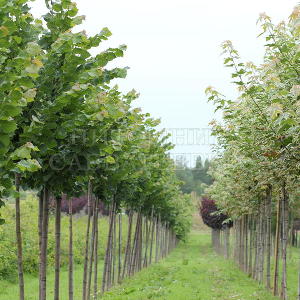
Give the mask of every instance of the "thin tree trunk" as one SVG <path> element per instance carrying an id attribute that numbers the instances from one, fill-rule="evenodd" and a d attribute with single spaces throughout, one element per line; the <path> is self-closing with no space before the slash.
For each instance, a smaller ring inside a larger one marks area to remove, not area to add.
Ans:
<path id="1" fill-rule="evenodd" d="M 117 235 L 116 234 L 116 210 L 114 211 L 113 220 L 113 239 L 112 256 L 112 285 L 116 284 L 115 283 L 116 271 L 116 249 L 117 251 L 116 239 Z"/>
<path id="2" fill-rule="evenodd" d="M 90 245 L 90 254 L 88 270 L 88 279 L 87 284 L 86 299 L 88 300 L 90 299 L 91 291 L 91 286 L 92 276 L 94 257 L 95 240 L 96 222 L 96 214 L 97 200 L 96 198 L 93 202 L 92 208 L 93 214 L 92 231 Z"/>
<path id="3" fill-rule="evenodd" d="M 15 176 L 15 184 L 17 195 L 15 200 L 16 222 L 16 234 L 17 250 L 18 268 L 19 288 L 19 298 L 20 300 L 24 300 L 24 285 L 23 264 L 23 257 L 22 244 L 21 225 L 20 204 L 20 194 L 19 196 L 20 188 L 20 174 L 16 173 Z"/>
<path id="4" fill-rule="evenodd" d="M 138 262 L 138 271 L 140 271 L 142 267 L 142 259 L 143 259 L 142 255 L 143 239 L 143 217 L 141 216 L 140 224 L 139 239 L 139 250 L 138 255 L 139 253 L 138 259 L 139 257 Z"/>
<path id="5" fill-rule="evenodd" d="M 254 257 L 253 274 L 253 279 L 257 279 L 258 275 L 258 251 L 259 245 L 258 247 L 259 240 L 258 242 L 259 230 L 259 217 L 257 217 L 254 219 L 255 223 L 254 240 Z"/>
<path id="6" fill-rule="evenodd" d="M 114 255 L 115 231 L 115 227 L 116 203 L 114 203 L 112 213 L 112 228 L 110 240 L 109 252 L 108 271 L 107 275 L 108 279 L 107 289 L 109 290 L 112 287 L 114 278 L 114 270 L 113 266 L 114 260 Z"/>
<path id="7" fill-rule="evenodd" d="M 252 275 L 252 264 L 253 242 L 253 219 L 252 214 L 249 218 L 249 227 L 250 235 L 249 250 L 249 254 L 248 269 L 248 273 L 251 277 Z"/>
<path id="8" fill-rule="evenodd" d="M 49 211 L 49 192 L 48 188 L 45 187 L 44 191 L 43 210 L 42 231 L 41 252 L 41 259 L 40 266 L 41 264 L 40 277 L 40 281 L 41 289 L 40 300 L 46 300 L 47 277 L 47 253 L 48 237 L 48 233 Z"/>
<path id="9" fill-rule="evenodd" d="M 156 220 L 156 239 L 155 243 L 156 241 L 155 257 L 155 263 L 157 263 L 159 258 L 158 258 L 159 242 L 159 230 L 160 224 L 160 220 L 159 216 Z"/>
<path id="10" fill-rule="evenodd" d="M 99 211 L 99 199 L 96 199 L 96 216 L 95 235 L 95 239 L 94 262 L 94 299 L 97 299 L 98 293 L 98 253 L 99 235 L 98 229 Z"/>
<path id="11" fill-rule="evenodd" d="M 259 258 L 259 277 L 258 279 L 261 284 L 263 281 L 264 263 L 264 236 L 263 238 L 264 230 L 264 221 L 263 223 L 264 217 L 264 202 L 262 202 L 260 209 L 260 230 L 259 237 L 260 243 Z"/>
<path id="12" fill-rule="evenodd" d="M 300 254 L 299 256 L 299 262 L 298 277 L 298 300 L 300 300 Z"/>
<path id="13" fill-rule="evenodd" d="M 286 188 L 286 184 L 284 181 L 282 188 L 282 298 L 283 300 L 287 300 L 288 299 L 287 290 L 287 254 L 288 224 L 289 211 L 288 208 L 288 194 Z"/>
<path id="14" fill-rule="evenodd" d="M 266 248 L 267 256 L 267 263 L 266 267 L 267 279 L 266 285 L 267 289 L 270 289 L 271 287 L 271 227 L 272 207 L 272 187 L 270 186 L 269 185 L 266 192 L 267 208 L 267 250 Z"/>
<path id="15" fill-rule="evenodd" d="M 105 257 L 103 273 L 102 282 L 102 288 L 101 290 L 103 294 L 105 292 L 110 279 L 109 272 L 109 265 L 108 265 L 110 260 L 109 255 L 110 257 L 110 249 L 112 237 L 113 225 L 113 220 L 114 202 L 111 206 L 109 220 L 109 228 L 107 244 Z"/>
<path id="16" fill-rule="evenodd" d="M 56 241 L 55 250 L 55 279 L 54 296 L 54 300 L 59 300 L 60 282 L 60 252 L 61 246 L 60 248 L 61 234 L 61 196 L 57 197 L 56 198 L 56 205 L 55 226 L 55 243 Z"/>
<path id="17" fill-rule="evenodd" d="M 247 274 L 248 270 L 248 263 L 247 265 L 248 259 L 248 229 L 249 225 L 248 224 L 249 220 L 248 219 L 248 215 L 247 215 L 244 217 L 245 219 L 244 233 L 245 239 L 245 248 L 244 265 L 244 270 Z"/>
<path id="18" fill-rule="evenodd" d="M 118 239 L 118 258 L 118 283 L 121 283 L 121 279 L 122 263 L 122 213 L 120 212 L 118 216 L 118 228 L 119 232 Z"/>
<path id="19" fill-rule="evenodd" d="M 74 293 L 74 289 L 73 287 L 74 283 L 73 276 L 73 222 L 72 217 L 73 213 L 72 208 L 72 198 L 70 198 L 69 201 L 69 273 L 68 271 L 69 279 L 69 300 L 73 300 Z"/>
<path id="20" fill-rule="evenodd" d="M 131 276 L 134 274 L 135 270 L 137 255 L 138 240 L 139 228 L 140 213 L 138 213 L 136 222 L 134 238 L 133 241 L 133 245 L 131 253 L 131 258 L 129 272 L 129 276 Z"/>
<path id="21" fill-rule="evenodd" d="M 87 190 L 88 198 L 88 215 L 87 226 L 86 237 L 85 250 L 84 265 L 83 280 L 82 299 L 82 300 L 86 300 L 87 292 L 87 280 L 88 268 L 89 248 L 89 243 L 91 216 L 91 206 L 92 188 L 91 181 L 89 181 L 88 186 L 88 192 Z"/>
<path id="22" fill-rule="evenodd" d="M 149 258 L 149 264 L 153 263 L 152 262 L 152 254 L 153 250 L 154 236 L 155 222 L 155 218 L 153 216 L 153 211 L 152 209 L 151 223 L 152 221 L 151 237 L 150 251 Z"/>
<path id="23" fill-rule="evenodd" d="M 278 295 L 278 274 L 279 256 L 279 247 L 280 229 L 281 210 L 281 200 L 279 196 L 277 204 L 277 211 L 276 228 L 275 247 L 275 251 L 274 258 L 275 262 L 274 273 L 273 292 L 274 297 L 275 296 Z"/>
<path id="24" fill-rule="evenodd" d="M 133 217 L 133 213 L 134 212 L 130 211 L 128 217 L 128 232 L 126 248 L 124 262 L 122 276 L 121 278 L 124 279 L 127 266 L 130 262 L 131 244 L 132 224 Z"/>
<path id="25" fill-rule="evenodd" d="M 42 236 L 42 229 L 43 215 L 43 211 L 44 193 L 44 188 L 40 191 L 39 198 L 39 208 L 38 223 L 38 227 L 39 245 L 39 299 L 41 299 L 41 264 L 42 258 L 41 260 L 42 254 L 41 254 Z"/>
<path id="26" fill-rule="evenodd" d="M 226 225 L 224 232 L 224 257 L 227 259 L 229 259 L 229 248 L 230 228 Z"/>

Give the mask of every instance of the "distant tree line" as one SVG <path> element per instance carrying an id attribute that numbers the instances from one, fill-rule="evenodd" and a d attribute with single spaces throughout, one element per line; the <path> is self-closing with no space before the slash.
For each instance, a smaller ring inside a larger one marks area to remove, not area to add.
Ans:
<path id="1" fill-rule="evenodd" d="M 200 197 L 204 192 L 205 186 L 211 185 L 213 181 L 212 177 L 208 173 L 210 165 L 210 161 L 208 159 L 202 160 L 201 156 L 197 156 L 196 163 L 194 167 L 188 167 L 186 162 L 182 160 L 176 162 L 176 173 L 177 177 L 181 182 L 180 187 L 183 193 L 190 193 L 194 190 Z"/>

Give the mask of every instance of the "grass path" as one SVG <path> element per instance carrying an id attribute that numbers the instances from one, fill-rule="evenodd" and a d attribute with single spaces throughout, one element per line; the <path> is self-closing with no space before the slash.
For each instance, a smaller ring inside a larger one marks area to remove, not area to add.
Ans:
<path id="1" fill-rule="evenodd" d="M 121 285 L 107 293 L 102 299 L 107 300 L 141 300 L 152 299 L 156 300 L 160 299 L 165 300 L 212 300 L 216 299 L 225 300 L 274 300 L 279 298 L 274 297 L 261 286 L 251 279 L 237 268 L 233 262 L 224 259 L 214 254 L 210 246 L 210 235 L 198 232 L 193 232 L 187 244 L 182 244 L 175 250 L 165 260 L 142 271 L 133 278 L 127 280 Z"/>
<path id="2" fill-rule="evenodd" d="M 274 297 L 255 281 L 251 279 L 244 273 L 238 269 L 232 261 L 228 261 L 217 255 L 212 251 L 211 247 L 210 234 L 199 231 L 193 231 L 187 243 L 181 243 L 166 259 L 143 270 L 132 278 L 125 280 L 122 285 L 116 287 L 102 297 L 101 300 L 144 300 L 148 299 L 159 300 L 275 300 L 279 298 Z M 297 275 L 297 256 L 293 255 L 289 260 L 288 277 L 289 286 L 294 287 L 289 292 L 289 299 L 296 299 Z M 4 281 L 0 281 L 0 300 L 14 300 L 18 299 L 18 285 Z M 37 277 L 26 275 L 25 278 L 26 296 L 26 300 L 38 300 L 38 281 Z M 82 266 L 78 264 L 75 268 L 74 281 L 74 300 L 81 300 L 82 274 Z M 61 300 L 68 300 L 68 283 L 67 270 L 63 269 L 61 273 Z M 53 299 L 54 273 L 48 274 L 48 299 Z M 103 262 L 101 261 L 99 265 L 100 276 L 101 278 Z"/>

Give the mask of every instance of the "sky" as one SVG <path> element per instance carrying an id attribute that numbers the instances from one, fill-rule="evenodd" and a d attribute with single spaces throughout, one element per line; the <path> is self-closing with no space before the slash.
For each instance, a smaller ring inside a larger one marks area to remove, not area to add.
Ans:
<path id="1" fill-rule="evenodd" d="M 111 0 L 107 1 L 95 0 L 76 0 L 80 15 L 85 15 L 86 19 L 80 30 L 84 29 L 89 34 L 96 34 L 104 27 L 108 27 L 113 33 L 112 37 L 100 47 L 106 48 L 126 44 L 128 48 L 124 57 L 116 60 L 111 66 L 129 66 L 128 78 L 116 81 L 122 91 L 127 92 L 134 88 L 141 94 L 135 105 L 142 108 L 143 112 L 149 112 L 153 117 L 162 119 L 160 128 L 164 128 L 172 135 L 170 140 L 176 145 L 171 155 L 176 160 L 184 157 L 188 165 L 193 166 L 196 157 L 200 155 L 205 158 L 209 158 L 213 156 L 211 144 L 215 142 L 210 135 L 208 123 L 215 118 L 220 120 L 221 115 L 215 115 L 212 104 L 208 103 L 204 91 L 207 86 L 212 86 L 230 98 L 234 98 L 237 94 L 231 79 L 229 69 L 224 68 L 220 44 L 226 40 L 231 40 L 245 62 L 251 61 L 257 64 L 262 63 L 264 39 L 257 37 L 260 32 L 259 27 L 256 23 L 260 13 L 266 12 L 272 18 L 275 23 L 287 19 L 297 2 L 296 0 L 254 0 L 250 1 L 232 0 L 212 0 L 208 1 L 194 0 L 154 0 L 150 1 L 132 0 Z M 39 17 L 46 12 L 44 0 L 35 0 L 32 5 L 34 16 Z"/>

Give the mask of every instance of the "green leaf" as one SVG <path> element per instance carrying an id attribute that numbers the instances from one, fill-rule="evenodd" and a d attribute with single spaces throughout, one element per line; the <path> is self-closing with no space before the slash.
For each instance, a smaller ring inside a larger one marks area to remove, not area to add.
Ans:
<path id="1" fill-rule="evenodd" d="M 41 168 L 40 164 L 35 160 L 31 159 L 26 159 L 28 160 L 22 160 L 17 163 L 17 168 L 22 172 L 28 171 L 29 172 L 34 172 Z"/>
<path id="2" fill-rule="evenodd" d="M 106 162 L 110 164 L 114 164 L 115 163 L 115 159 L 111 156 L 107 156 L 105 159 L 105 163 Z"/>
<path id="3" fill-rule="evenodd" d="M 6 147 L 4 148 L 8 147 L 10 140 L 10 136 L 8 135 L 2 135 L 1 133 L 0 138 L 0 149 L 2 146 L 2 148 Z"/>
<path id="4" fill-rule="evenodd" d="M 36 56 L 40 54 L 41 53 L 41 49 L 39 45 L 37 43 L 33 42 L 29 42 L 26 49 L 27 53 L 31 55 L 32 56 Z"/>
<path id="5" fill-rule="evenodd" d="M 17 128 L 16 122 L 13 120 L 0 120 L 0 131 L 2 131 L 4 133 L 10 133 L 14 132 Z"/>

